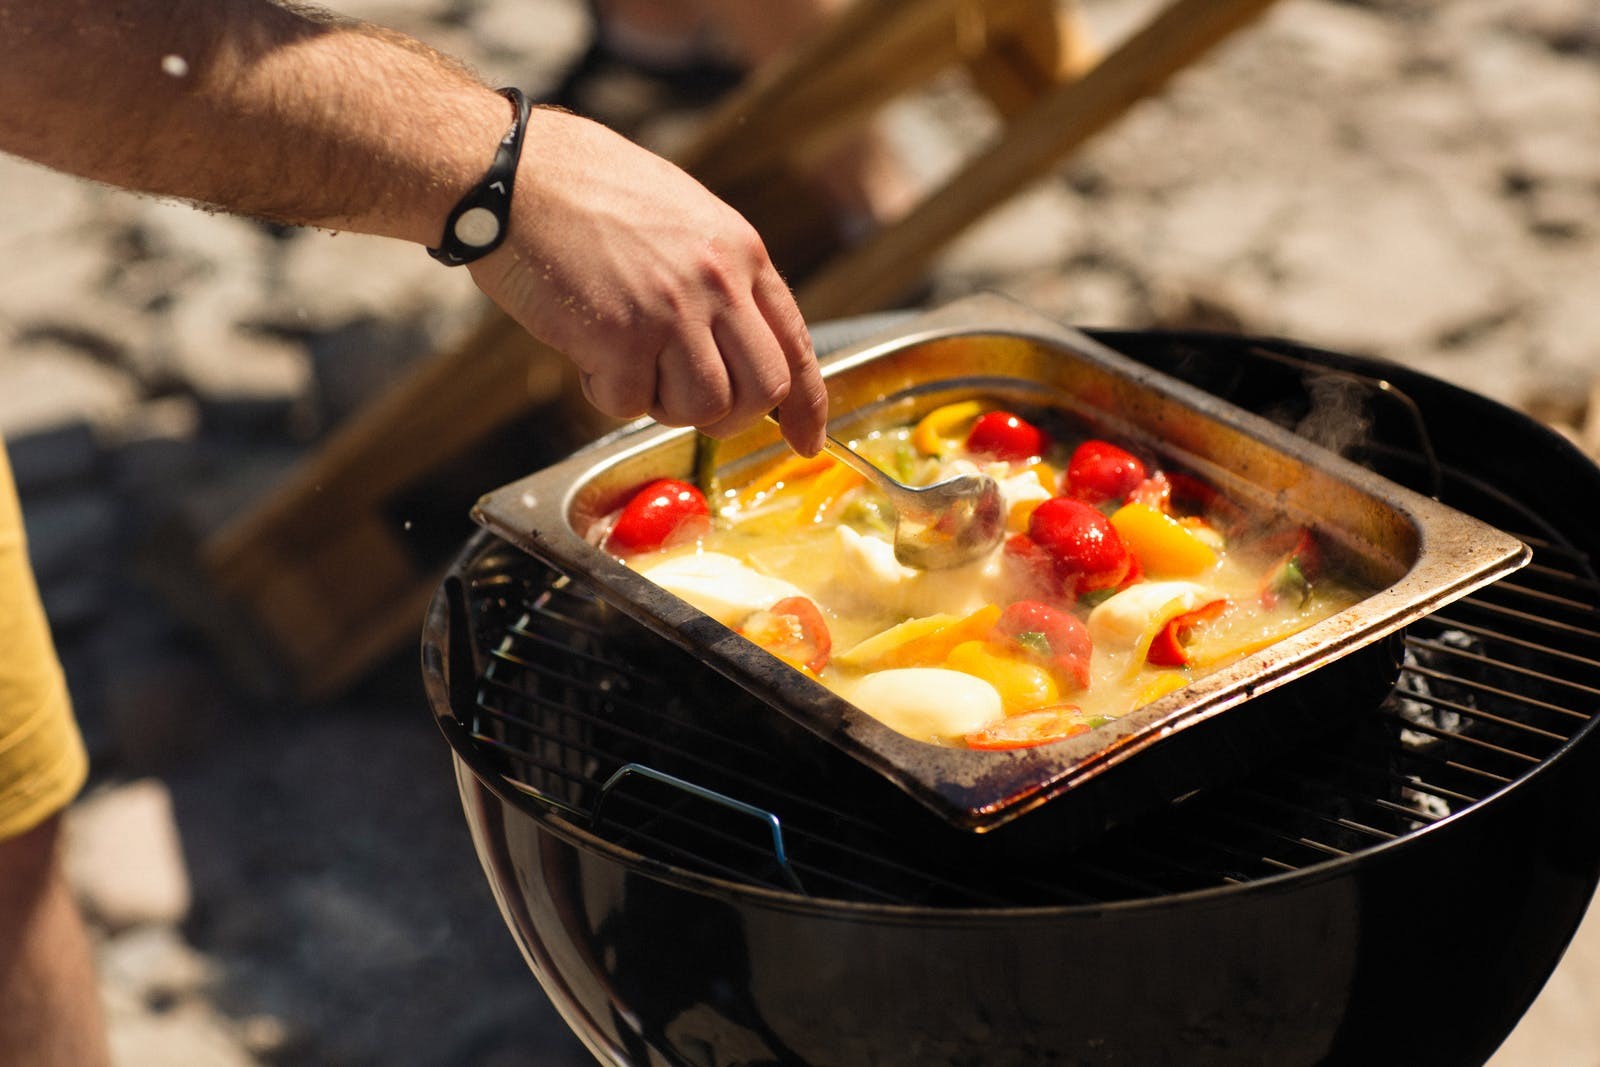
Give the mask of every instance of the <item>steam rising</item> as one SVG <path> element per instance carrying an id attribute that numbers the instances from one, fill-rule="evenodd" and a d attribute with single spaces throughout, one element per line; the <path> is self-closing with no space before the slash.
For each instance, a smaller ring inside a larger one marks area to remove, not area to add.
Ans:
<path id="1" fill-rule="evenodd" d="M 1372 426 L 1365 402 L 1371 391 L 1370 387 L 1359 379 L 1337 374 L 1312 374 L 1307 377 L 1305 388 L 1311 403 L 1311 409 L 1294 428 L 1297 434 L 1335 453 L 1343 454 L 1369 437 Z"/>

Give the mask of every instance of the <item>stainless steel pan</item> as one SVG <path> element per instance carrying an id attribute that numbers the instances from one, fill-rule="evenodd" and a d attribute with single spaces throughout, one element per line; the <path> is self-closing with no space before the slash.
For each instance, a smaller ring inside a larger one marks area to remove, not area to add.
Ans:
<path id="1" fill-rule="evenodd" d="M 1352 607 L 1085 735 L 1030 750 L 995 753 L 934 746 L 900 735 L 588 543 L 582 533 L 648 478 L 689 476 L 695 457 L 692 431 L 652 427 L 628 434 L 485 495 L 473 513 L 480 523 L 596 592 L 662 637 L 690 651 L 785 716 L 871 767 L 958 826 L 990 831 L 1055 798 L 1090 797 L 1100 779 L 1138 770 L 1139 790 L 1170 799 L 1228 769 L 1206 766 L 1217 746 L 1185 746 L 1187 737 L 1235 732 L 1229 751 L 1249 751 L 1264 724 L 1288 736 L 1327 712 L 1325 699 L 1310 716 L 1264 715 L 1257 699 L 1367 649 L 1375 651 L 1410 622 L 1524 565 L 1530 553 L 1520 541 L 1480 521 L 1403 488 L 1258 417 L 1125 358 L 1080 333 L 1004 298 L 984 294 L 909 320 L 825 360 L 834 425 L 847 432 L 903 422 L 950 400 L 973 395 L 1054 412 L 1090 433 L 1136 442 L 1171 467 L 1190 471 L 1256 511 L 1309 525 L 1378 591 Z M 763 425 L 725 444 L 720 460 L 729 476 L 772 457 L 783 447 L 773 429 Z M 1254 715 L 1228 714 L 1248 702 L 1257 705 Z"/>

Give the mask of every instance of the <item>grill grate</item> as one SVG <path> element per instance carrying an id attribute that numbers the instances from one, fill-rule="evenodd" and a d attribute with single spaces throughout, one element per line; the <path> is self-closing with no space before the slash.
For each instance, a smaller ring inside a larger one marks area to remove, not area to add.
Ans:
<path id="1" fill-rule="evenodd" d="M 836 900 L 979 908 L 1110 903 L 1251 883 L 1388 845 L 1488 799 L 1564 750 L 1600 710 L 1600 584 L 1586 547 L 1595 543 L 1558 470 L 1504 457 L 1548 448 L 1535 425 L 1504 411 L 1484 415 L 1467 394 L 1407 375 L 1421 405 L 1345 356 L 1252 345 L 1247 356 L 1230 343 L 1132 334 L 1114 336 L 1112 345 L 1242 405 L 1292 424 L 1304 416 L 1315 370 L 1374 395 L 1368 444 L 1352 455 L 1358 462 L 1521 537 L 1535 552 L 1531 565 L 1408 627 L 1403 640 L 1404 665 L 1393 692 L 1371 714 L 1339 715 L 1339 730 L 1238 782 L 1194 794 L 1067 855 L 1036 848 L 1011 850 L 949 828 L 910 799 L 797 727 L 775 748 L 771 730 L 791 727 L 737 687 L 522 552 L 486 537 L 460 569 L 467 586 L 479 680 L 475 708 L 460 710 L 481 753 L 536 804 L 650 860 L 735 881 Z"/>
<path id="2" fill-rule="evenodd" d="M 1566 543 L 1538 533 L 1522 535 L 1536 553 L 1531 566 L 1411 626 L 1404 639 L 1405 663 L 1394 691 L 1374 715 L 1358 716 L 1338 734 L 1235 784 L 1198 794 L 1068 857 L 998 855 L 981 840 L 944 831 L 906 835 L 902 828 L 932 819 L 859 767 L 818 766 L 804 757 L 804 744 L 774 754 L 738 722 L 763 712 L 751 697 L 538 563 L 512 550 L 492 550 L 469 575 L 480 648 L 487 651 L 472 734 L 512 781 L 582 823 L 600 808 L 593 830 L 616 844 L 668 864 L 728 879 L 852 901 L 983 907 L 1081 904 L 1130 900 L 1255 881 L 1384 845 L 1493 795 L 1562 749 L 1600 708 L 1600 586 L 1586 557 Z M 606 790 L 613 774 L 638 764 L 752 805 L 782 823 L 779 844 L 763 821 L 656 778 L 634 775 Z M 1510 530 L 1542 527 L 1526 512 L 1507 516 L 1502 495 L 1471 496 L 1471 479 L 1450 478 L 1457 504 Z"/>

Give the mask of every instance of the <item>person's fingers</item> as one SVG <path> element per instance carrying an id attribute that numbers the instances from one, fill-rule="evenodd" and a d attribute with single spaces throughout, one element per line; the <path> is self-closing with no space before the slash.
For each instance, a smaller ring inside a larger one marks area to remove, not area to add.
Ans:
<path id="1" fill-rule="evenodd" d="M 713 330 L 732 388 L 730 405 L 723 418 L 701 426 L 705 432 L 715 437 L 727 437 L 742 431 L 778 406 L 787 395 L 790 385 L 790 371 L 784 354 L 768 323 L 753 299 L 729 308 L 713 325 Z"/>
<path id="2" fill-rule="evenodd" d="M 770 268 L 759 276 L 753 291 L 758 306 L 782 352 L 788 371 L 789 389 L 780 407 L 780 422 L 786 439 L 798 452 L 810 456 L 820 451 L 824 442 L 828 412 L 827 391 L 803 317 L 788 288 L 774 269 Z"/>
<path id="3" fill-rule="evenodd" d="M 656 362 L 651 359 L 641 359 L 624 364 L 609 363 L 596 371 L 580 370 L 580 382 L 586 399 L 602 413 L 621 419 L 630 420 L 651 412 L 657 384 Z"/>
<path id="4" fill-rule="evenodd" d="M 670 426 L 707 426 L 723 420 L 731 410 L 733 389 L 728 368 L 716 337 L 710 327 L 702 326 L 666 342 L 656 361 L 655 390 L 650 412 L 657 421 Z"/>

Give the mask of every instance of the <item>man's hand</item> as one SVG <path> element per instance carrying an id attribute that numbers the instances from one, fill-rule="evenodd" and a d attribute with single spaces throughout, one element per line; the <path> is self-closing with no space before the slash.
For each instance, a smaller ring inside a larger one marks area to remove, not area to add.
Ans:
<path id="1" fill-rule="evenodd" d="M 694 425 L 714 436 L 731 436 L 777 407 L 787 440 L 806 455 L 820 450 L 827 412 L 826 392 L 800 312 L 752 226 L 679 168 L 597 124 L 560 111 L 535 109 L 526 134 L 508 237 L 502 247 L 469 267 L 479 286 L 531 333 L 574 360 L 583 378 L 586 395 L 601 411 L 624 419 L 647 414 L 667 425 Z"/>

